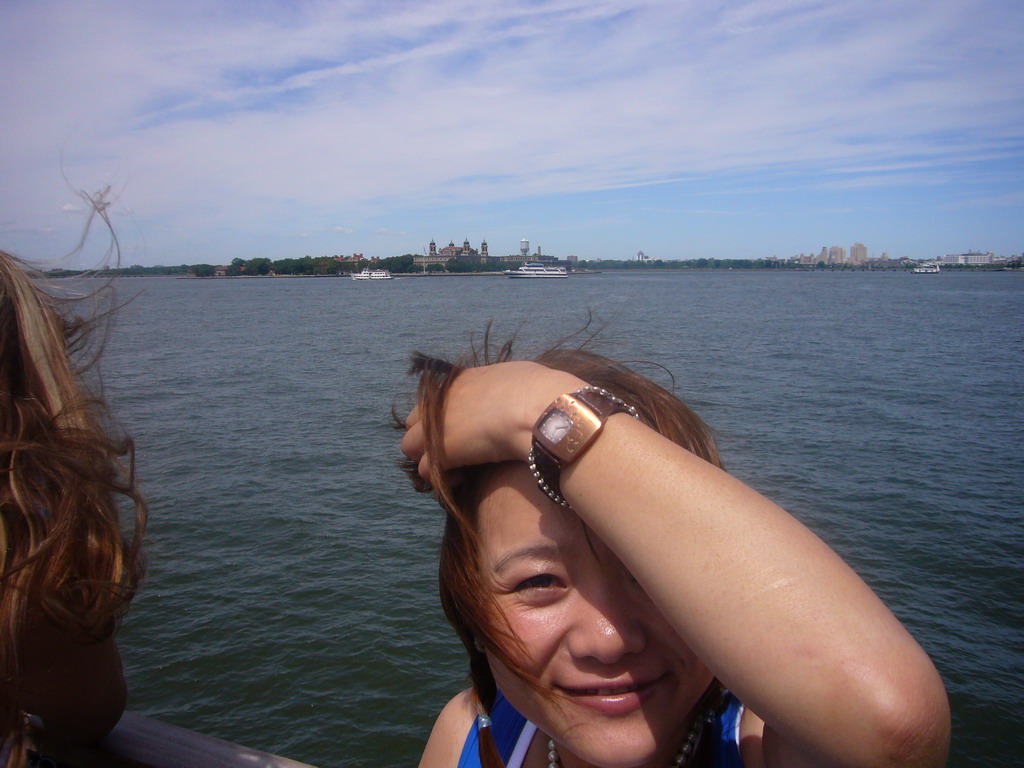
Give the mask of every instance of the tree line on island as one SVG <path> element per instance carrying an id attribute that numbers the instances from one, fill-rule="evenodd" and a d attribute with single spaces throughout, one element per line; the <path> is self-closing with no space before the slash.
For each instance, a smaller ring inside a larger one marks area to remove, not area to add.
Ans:
<path id="1" fill-rule="evenodd" d="M 234 258 L 228 265 L 184 264 L 177 266 L 144 266 L 112 267 L 102 270 L 102 274 L 112 276 L 153 276 L 168 275 L 204 278 L 222 275 L 228 277 L 293 276 L 344 276 L 365 269 L 385 269 L 394 274 L 498 272 L 519 267 L 521 262 L 503 262 L 475 263 L 452 258 L 445 264 L 430 264 L 425 269 L 414 263 L 413 253 L 386 258 L 356 259 L 335 256 L 288 258 L 276 260 L 260 257 L 250 259 Z M 691 269 L 738 270 L 758 269 L 791 270 L 823 269 L 828 270 L 901 270 L 917 266 L 915 262 L 891 260 L 886 266 L 875 265 L 863 266 L 828 264 L 822 261 L 812 265 L 771 258 L 761 259 L 727 259 L 700 258 L 685 260 L 580 260 L 570 265 L 570 269 L 596 271 L 625 270 L 687 270 Z M 49 276 L 58 277 L 82 274 L 82 270 L 55 269 L 47 272 Z M 1021 268 L 1019 256 L 1015 262 L 1008 264 L 1009 268 Z M 977 266 L 959 265 L 961 269 L 976 270 Z M 958 265 L 944 266 L 955 270 Z"/>

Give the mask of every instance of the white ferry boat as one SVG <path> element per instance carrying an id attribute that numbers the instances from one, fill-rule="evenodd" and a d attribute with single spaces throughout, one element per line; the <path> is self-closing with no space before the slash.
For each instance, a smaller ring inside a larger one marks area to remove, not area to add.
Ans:
<path id="1" fill-rule="evenodd" d="M 371 270 L 365 267 L 361 272 L 355 273 L 352 274 L 352 280 L 389 280 L 394 279 L 388 270 L 380 269 Z"/>
<path id="2" fill-rule="evenodd" d="M 505 276 L 512 278 L 567 278 L 568 274 L 564 267 L 557 267 L 547 266 L 538 262 L 532 262 L 521 265 L 517 270 L 504 270 Z"/>
<path id="3" fill-rule="evenodd" d="M 913 273 L 918 274 L 933 274 L 941 272 L 938 263 L 925 263 L 920 266 L 913 268 Z"/>

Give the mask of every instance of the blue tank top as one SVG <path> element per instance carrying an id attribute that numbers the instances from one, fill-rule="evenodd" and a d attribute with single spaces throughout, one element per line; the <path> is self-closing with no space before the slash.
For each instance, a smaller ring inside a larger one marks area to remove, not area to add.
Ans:
<path id="1" fill-rule="evenodd" d="M 724 708 L 713 723 L 713 737 L 715 741 L 714 768 L 743 768 L 739 750 L 739 727 L 743 706 L 730 692 L 726 691 Z M 500 691 L 490 714 L 492 725 L 492 735 L 503 762 L 507 763 L 527 723 L 526 718 L 513 708 Z M 466 738 L 457 768 L 481 768 L 479 756 L 479 728 L 475 719 Z"/>

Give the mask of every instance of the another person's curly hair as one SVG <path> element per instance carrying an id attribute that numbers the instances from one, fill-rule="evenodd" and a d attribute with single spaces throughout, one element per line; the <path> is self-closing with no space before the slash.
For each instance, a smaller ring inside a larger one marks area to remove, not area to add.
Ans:
<path id="1" fill-rule="evenodd" d="M 140 545 L 148 511 L 135 482 L 132 441 L 113 433 L 102 400 L 86 388 L 82 374 L 93 362 L 86 344 L 92 322 L 75 315 L 70 301 L 44 291 L 42 277 L 11 255 L 0 250 L 0 679 L 0 739 L 12 768 L 23 766 L 27 742 L 20 659 L 25 628 L 30 622 L 45 621 L 87 644 L 109 639 L 140 582 L 145 570 Z"/>
<path id="2" fill-rule="evenodd" d="M 481 713 L 489 712 L 498 693 L 483 646 L 530 686 L 538 683 L 517 659 L 523 656 L 521 644 L 506 622 L 480 575 L 477 513 L 483 481 L 499 468 L 495 465 L 459 468 L 459 482 L 454 485 L 435 457 L 443 457 L 443 409 L 449 387 L 461 370 L 513 360 L 511 341 L 494 350 L 486 334 L 482 344 L 457 363 L 414 353 L 409 373 L 419 377 L 417 397 L 425 433 L 425 449 L 433 458 L 430 478 L 426 482 L 418 475 L 416 463 L 407 461 L 402 465 L 418 491 L 432 493 L 447 515 L 440 552 L 439 579 L 441 603 L 447 617 L 463 643 L 469 658 L 471 685 Z M 632 369 L 584 348 L 589 339 L 580 346 L 557 346 L 532 359 L 536 362 L 574 375 L 592 385 L 602 387 L 637 408 L 643 422 L 666 437 L 716 466 L 723 466 L 709 427 L 687 406 L 667 390 Z M 488 729 L 480 733 L 480 755 L 483 768 L 504 768 Z M 716 706 L 721 701 L 722 687 L 715 680 L 697 707 Z M 705 737 L 692 765 L 711 765 L 711 739 Z"/>

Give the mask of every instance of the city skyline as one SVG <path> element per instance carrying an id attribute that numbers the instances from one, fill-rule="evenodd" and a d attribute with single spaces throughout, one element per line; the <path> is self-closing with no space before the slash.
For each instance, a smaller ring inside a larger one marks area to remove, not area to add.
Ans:
<path id="1" fill-rule="evenodd" d="M 0 167 L 7 182 L 0 193 L 0 247 L 29 259 L 55 260 L 75 248 L 86 217 L 86 195 L 105 190 L 125 262 L 154 265 L 361 252 L 369 257 L 421 252 L 425 233 L 488 238 L 493 253 L 514 253 L 525 232 L 547 252 L 584 259 L 629 259 L 641 250 L 653 260 L 787 257 L 837 244 L 865 243 L 870 256 L 922 259 L 975 250 L 1009 256 L 1024 251 L 1024 51 L 1024 5 L 993 0 L 946 0 L 937 4 L 796 0 L 705 3 L 656 0 L 640 5 L 622 0 L 546 0 L 503 3 L 456 0 L 395 5 L 333 0 L 298 6 L 227 1 L 212 5 L 93 2 L 84 6 L 41 0 L 0 5 L 0 34 L 9 68 L 0 102 L 8 118 L 0 126 Z M 105 252 L 103 240 L 92 240 L 73 266 L 93 266 Z"/>

